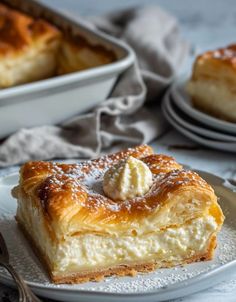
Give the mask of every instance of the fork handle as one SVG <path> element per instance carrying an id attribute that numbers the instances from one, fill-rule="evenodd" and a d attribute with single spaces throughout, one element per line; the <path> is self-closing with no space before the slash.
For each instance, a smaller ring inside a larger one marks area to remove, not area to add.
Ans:
<path id="1" fill-rule="evenodd" d="M 23 279 L 16 271 L 12 266 L 11 264 L 0 261 L 0 265 L 1 265 L 6 268 L 6 270 L 10 273 L 16 284 L 18 289 L 19 295 L 19 302 L 41 302 L 33 293 L 29 287 L 27 285 Z"/>

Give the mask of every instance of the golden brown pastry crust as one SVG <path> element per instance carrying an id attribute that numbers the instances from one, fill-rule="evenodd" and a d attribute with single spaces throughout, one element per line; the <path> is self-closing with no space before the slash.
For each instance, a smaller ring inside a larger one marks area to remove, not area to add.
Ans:
<path id="1" fill-rule="evenodd" d="M 209 114 L 228 121 L 236 122 L 236 92 L 235 88 L 236 82 L 236 44 L 212 51 L 208 51 L 197 57 L 194 63 L 191 78 L 186 87 L 187 91 L 190 95 L 194 106 L 199 109 Z"/>
<path id="2" fill-rule="evenodd" d="M 101 45 L 91 43 L 83 37 L 78 34 L 69 35 L 43 19 L 35 18 L 14 9 L 3 4 L 0 4 L 0 88 L 4 88 L 35 81 L 55 76 L 74 72 L 107 64 L 112 62 L 117 58 L 113 51 L 106 48 Z"/>
<path id="3" fill-rule="evenodd" d="M 60 36 L 60 31 L 55 27 L 44 20 L 40 19 L 34 19 L 29 16 L 8 7 L 0 3 L 0 56 L 7 56 L 11 55 L 17 56 L 22 54 L 22 51 L 28 47 L 32 46 L 35 43 L 46 43 L 51 40 Z"/>
<path id="4" fill-rule="evenodd" d="M 208 51 L 198 56 L 194 63 L 192 77 L 190 79 L 195 80 L 200 76 L 199 74 L 200 72 L 203 77 L 205 75 L 207 78 L 208 70 L 206 67 L 205 72 L 201 67 L 201 65 L 205 64 L 209 65 L 207 66 L 212 69 L 212 77 L 213 75 L 213 71 L 219 72 L 219 68 L 221 68 L 226 65 L 232 68 L 236 71 L 236 45 L 234 44 L 228 46 L 224 48 L 220 48 L 216 50 Z M 215 76 L 217 76 L 216 72 Z"/>
<path id="5" fill-rule="evenodd" d="M 77 164 L 60 164 L 49 162 L 27 162 L 21 169 L 21 175 L 20 186 L 24 193 L 36 202 L 36 206 L 42 208 L 45 219 L 45 223 L 49 225 L 53 222 L 63 228 L 64 233 L 70 232 L 67 226 L 73 226 L 74 232 L 78 227 L 82 232 L 81 223 L 85 227 L 84 231 L 94 230 L 100 225 L 100 232 L 107 232 L 107 230 L 117 229 L 116 225 L 120 223 L 119 232 L 127 232 L 135 223 L 142 225 L 142 219 L 146 219 L 150 215 L 156 215 L 156 211 L 164 211 L 164 205 L 170 206 L 174 199 L 185 190 L 190 191 L 192 187 L 196 195 L 203 203 L 202 207 L 211 207 L 206 202 L 216 203 L 217 201 L 213 190 L 201 177 L 194 172 L 183 170 L 181 166 L 171 157 L 164 155 L 154 154 L 151 148 L 147 146 L 140 146 L 135 148 L 102 157 L 99 159 L 88 161 Z M 105 196 L 99 185 L 106 170 L 123 158 L 129 155 L 139 158 L 145 162 L 151 170 L 153 174 L 153 184 L 151 188 L 144 196 L 120 202 L 114 201 Z M 192 219 L 189 213 L 186 213 L 188 219 Z M 167 224 L 159 227 L 167 227 Z M 197 216 L 195 212 L 192 215 Z M 79 222 L 80 226 L 76 227 Z"/>
<path id="6" fill-rule="evenodd" d="M 61 39 L 61 34 L 58 29 L 42 19 L 34 19 L 24 14 L 0 4 L 0 88 L 4 88 L 48 78 L 56 74 L 57 64 L 57 52 L 58 52 Z"/>

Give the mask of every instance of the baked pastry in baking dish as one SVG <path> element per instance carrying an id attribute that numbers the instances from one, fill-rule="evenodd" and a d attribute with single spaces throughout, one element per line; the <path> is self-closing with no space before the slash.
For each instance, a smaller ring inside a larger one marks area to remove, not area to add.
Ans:
<path id="1" fill-rule="evenodd" d="M 48 78 L 53 76 L 60 75 L 95 67 L 113 62 L 115 58 L 114 52 L 100 45 L 94 45 L 78 34 L 71 36 L 67 33 L 64 33 L 53 25 L 42 19 L 37 19 L 0 3 L 0 88 L 4 88 L 35 81 Z"/>
<path id="2" fill-rule="evenodd" d="M 207 52 L 197 57 L 193 67 L 192 76 L 187 85 L 187 90 L 191 97 L 194 105 L 197 108 L 219 118 L 236 123 L 236 88 L 235 90 L 236 82 L 236 45 L 230 45 L 230 46 L 216 50 Z"/>
<path id="3" fill-rule="evenodd" d="M 58 29 L 45 21 L 40 19 L 36 20 L 15 10 L 11 9 L 4 5 L 0 4 L 0 87 L 2 88 L 47 78 L 55 74 L 57 67 L 57 54 L 60 46 L 61 34 Z"/>
<path id="4" fill-rule="evenodd" d="M 19 185 L 13 189 L 12 193 L 18 202 L 18 206 L 16 218 L 19 225 L 47 268 L 53 283 L 77 283 L 92 280 L 101 280 L 104 276 L 115 275 L 133 275 L 137 272 L 147 272 L 159 267 L 171 267 L 176 265 L 212 259 L 216 245 L 216 236 L 222 225 L 224 217 L 213 189 L 196 173 L 184 170 L 173 158 L 165 155 L 155 154 L 149 146 L 143 145 L 96 159 L 75 164 L 62 164 L 50 162 L 29 162 L 23 165 L 20 171 L 20 178 Z"/>

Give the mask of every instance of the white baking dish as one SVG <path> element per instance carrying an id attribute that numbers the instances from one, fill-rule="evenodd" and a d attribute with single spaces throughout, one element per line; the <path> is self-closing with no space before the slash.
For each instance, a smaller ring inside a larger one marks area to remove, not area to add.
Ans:
<path id="1" fill-rule="evenodd" d="M 57 12 L 55 12 L 35 1 L 27 0 L 22 1 L 14 0 L 4 2 L 18 6 L 21 11 L 30 12 L 34 16 L 42 16 L 55 24 L 68 28 L 75 33 L 78 29 L 81 36 L 85 36 L 90 43 L 102 45 L 115 52 L 117 59 L 115 62 L 105 65 L 49 79 L 0 90 L 0 138 L 4 137 L 12 133 L 21 128 L 50 124 L 57 124 L 79 113 L 85 112 L 106 99 L 119 75 L 132 65 L 135 57 L 133 51 L 126 45 L 118 40 L 103 33 L 95 31 L 76 20 L 71 20 Z"/>

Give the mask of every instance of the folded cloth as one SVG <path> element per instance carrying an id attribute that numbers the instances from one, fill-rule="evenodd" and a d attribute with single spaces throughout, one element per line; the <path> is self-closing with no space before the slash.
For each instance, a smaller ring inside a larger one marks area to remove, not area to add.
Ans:
<path id="1" fill-rule="evenodd" d="M 160 111 L 160 103 L 164 92 L 173 79 L 188 51 L 188 44 L 181 39 L 176 19 L 155 6 L 152 7 L 139 7 L 90 19 L 96 27 L 127 42 L 135 51 L 138 61 L 121 76 L 110 97 L 91 112 L 78 116 L 58 126 L 47 125 L 28 129 L 22 129 L 9 137 L 0 146 L 0 167 L 21 163 L 30 160 L 36 160 L 58 158 L 89 158 L 97 156 L 104 150 L 108 151 L 115 146 L 117 148 L 149 142 L 164 132 L 166 125 Z M 143 106 L 146 100 L 148 106 Z"/>

